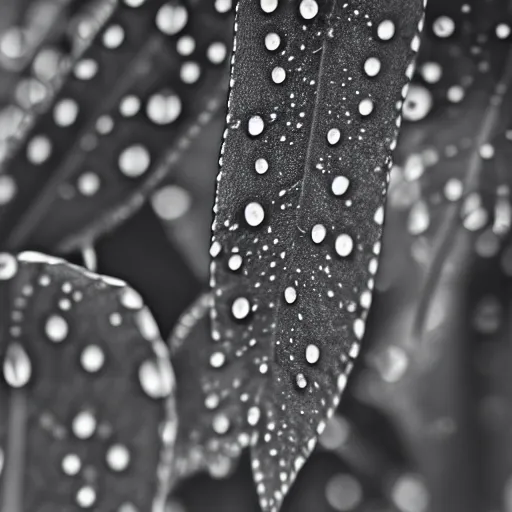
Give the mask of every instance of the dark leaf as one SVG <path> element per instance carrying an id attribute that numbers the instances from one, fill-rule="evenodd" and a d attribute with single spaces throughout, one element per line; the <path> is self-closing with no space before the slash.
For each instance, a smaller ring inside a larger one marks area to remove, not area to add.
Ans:
<path id="1" fill-rule="evenodd" d="M 213 411 L 212 421 L 199 429 L 191 444 L 222 453 L 236 453 L 235 442 L 242 446 L 251 438 L 254 475 L 263 510 L 277 510 L 299 470 L 314 447 L 317 436 L 336 407 L 360 346 L 376 270 L 390 153 L 395 144 L 401 96 L 412 72 L 411 60 L 419 42 L 417 33 L 422 14 L 422 2 L 351 3 L 264 0 L 257 3 L 242 0 L 238 6 L 236 45 L 227 128 L 219 178 L 213 243 L 211 248 L 214 303 L 212 314 L 212 343 L 203 342 L 202 355 L 197 348 L 196 362 L 201 365 L 201 393 Z"/>
<path id="2" fill-rule="evenodd" d="M 231 38 L 231 7 L 218 2 L 214 4 L 157 0 L 144 3 L 126 0 L 119 4 L 109 21 L 79 62 L 56 98 L 52 109 L 39 119 L 23 146 L 6 165 L 6 173 L 15 182 L 16 194 L 0 211 L 0 238 L 7 241 L 7 247 L 14 248 L 26 245 L 67 250 L 88 245 L 101 233 L 115 226 L 143 204 L 146 197 L 176 163 L 181 153 L 224 102 L 225 82 L 221 79 L 229 57 L 228 44 Z"/>
<path id="3" fill-rule="evenodd" d="M 174 378 L 167 351 L 154 320 L 138 294 L 121 281 L 92 274 L 59 260 L 36 253 L 22 253 L 16 258 L 4 252 L 0 257 L 0 299 L 4 313 L 0 323 L 0 341 L 3 378 L 0 387 L 0 485 L 0 508 L 12 511 L 68 511 L 86 508 L 99 511 L 128 510 L 163 510 L 167 489 L 176 425 L 174 394 Z"/>

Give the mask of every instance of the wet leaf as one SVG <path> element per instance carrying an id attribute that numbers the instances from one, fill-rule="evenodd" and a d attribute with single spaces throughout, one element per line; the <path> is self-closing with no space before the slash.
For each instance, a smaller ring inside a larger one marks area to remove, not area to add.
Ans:
<path id="1" fill-rule="evenodd" d="M 224 102 L 226 84 L 221 78 L 225 71 L 229 55 L 228 44 L 231 39 L 231 7 L 221 2 L 200 4 L 189 1 L 166 1 L 136 2 L 125 0 L 118 5 L 109 21 L 80 60 L 54 101 L 52 108 L 39 119 L 26 141 L 14 157 L 5 164 L 6 176 L 10 176 L 15 192 L 0 210 L 0 238 L 5 240 L 9 249 L 26 245 L 67 251 L 91 244 L 98 235 L 114 227 L 141 206 L 148 195 L 176 163 L 183 151 Z"/>
<path id="2" fill-rule="evenodd" d="M 211 409 L 209 422 L 194 431 L 190 450 L 207 451 L 209 457 L 234 454 L 252 438 L 252 465 L 263 510 L 277 510 L 339 400 L 360 345 L 376 272 L 390 153 L 395 143 L 402 90 L 412 73 L 411 60 L 419 42 L 417 34 L 422 12 L 422 2 L 357 3 L 343 4 L 305 0 L 301 2 L 239 2 L 236 41 L 227 129 L 219 174 L 213 243 L 211 248 L 214 301 L 212 312 L 212 342 L 196 349 L 203 406 Z"/>
<path id="3" fill-rule="evenodd" d="M 17 258 L 5 253 L 0 254 L 0 300 L 4 311 L 0 325 L 0 359 L 3 377 L 0 386 L 0 494 L 1 510 L 66 510 L 91 509 L 101 511 L 124 510 L 163 510 L 167 489 L 176 425 L 174 394 L 174 378 L 167 351 L 152 317 L 139 295 L 122 281 L 89 273 L 60 260 L 30 252 L 20 254 Z"/>

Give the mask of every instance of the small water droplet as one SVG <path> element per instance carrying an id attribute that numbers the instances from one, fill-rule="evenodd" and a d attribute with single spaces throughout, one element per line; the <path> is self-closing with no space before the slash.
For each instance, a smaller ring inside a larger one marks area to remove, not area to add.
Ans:
<path id="1" fill-rule="evenodd" d="M 47 320 L 45 326 L 45 332 L 47 336 L 52 342 L 59 343 L 65 340 L 67 336 L 69 331 L 69 327 L 67 322 L 62 316 L 58 315 L 51 315 Z"/>
<path id="2" fill-rule="evenodd" d="M 381 69 L 381 63 L 379 59 L 375 57 L 370 57 L 365 61 L 364 66 L 364 70 L 366 74 L 370 77 L 374 77 L 378 75 Z"/>
<path id="3" fill-rule="evenodd" d="M 127 447 L 121 444 L 116 444 L 109 447 L 106 456 L 106 461 L 108 465 L 113 471 L 120 472 L 125 470 L 128 466 L 131 458 L 130 453 Z"/>
<path id="4" fill-rule="evenodd" d="M 17 273 L 18 265 L 17 261 L 15 257 L 8 253 L 0 253 L 0 280 L 9 280 L 13 278 Z"/>
<path id="5" fill-rule="evenodd" d="M 320 355 L 320 351 L 317 345 L 313 344 L 309 344 L 306 348 L 306 359 L 309 364 L 314 364 L 318 362 Z"/>
<path id="6" fill-rule="evenodd" d="M 126 177 L 135 178 L 141 176 L 147 171 L 151 162 L 150 154 L 144 146 L 137 144 L 124 149 L 120 154 L 118 163 L 121 171 Z"/>
<path id="7" fill-rule="evenodd" d="M 162 6 L 159 10 L 156 17 L 156 24 L 160 31 L 165 34 L 171 36 L 176 34 L 183 30 L 187 23 L 188 19 L 188 11 L 184 6 L 174 1 L 172 1 Z"/>
<path id="8" fill-rule="evenodd" d="M 299 373 L 298 375 L 297 373 L 296 380 L 297 386 L 301 389 L 303 389 L 307 387 L 307 380 L 303 373 Z"/>
<path id="9" fill-rule="evenodd" d="M 96 430 L 97 424 L 96 418 L 90 411 L 84 410 L 79 413 L 73 420 L 72 425 L 72 430 L 74 434 L 77 438 L 85 440 L 93 436 Z"/>
<path id="10" fill-rule="evenodd" d="M 89 345 L 82 351 L 80 359 L 81 365 L 84 370 L 91 373 L 95 373 L 99 371 L 103 366 L 105 361 L 105 355 L 102 349 L 97 345 Z"/>
<path id="11" fill-rule="evenodd" d="M 315 244 L 319 244 L 320 243 L 325 239 L 326 235 L 327 232 L 325 226 L 322 225 L 322 224 L 318 224 L 314 226 L 313 227 L 311 231 L 311 236 L 312 240 Z"/>

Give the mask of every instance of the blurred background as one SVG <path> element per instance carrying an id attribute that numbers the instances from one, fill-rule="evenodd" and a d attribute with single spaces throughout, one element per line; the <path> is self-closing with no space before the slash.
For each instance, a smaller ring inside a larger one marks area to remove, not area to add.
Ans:
<path id="1" fill-rule="evenodd" d="M 429 0 L 421 52 L 404 110 L 404 122 L 390 182 L 383 256 L 362 356 L 339 408 L 287 498 L 283 511 L 512 512 L 512 320 L 511 309 L 512 261 L 510 188 L 512 80 L 512 3 L 504 0 Z M 206 74 L 201 90 L 179 93 L 185 118 L 193 115 L 188 105 L 211 90 L 218 101 L 193 139 L 153 182 L 131 181 L 129 189 L 113 180 L 109 185 L 123 192 L 113 200 L 121 205 L 142 188 L 141 200 L 108 229 L 97 229 L 87 252 L 81 251 L 79 242 L 60 245 L 35 222 L 22 238 L 14 235 L 40 184 L 18 183 L 12 161 L 20 162 L 34 123 L 41 131 L 47 127 L 46 115 L 66 90 L 71 63 L 93 47 L 117 3 L 112 0 L 1 0 L 0 6 L 0 175 L 0 245 L 11 250 L 39 249 L 64 255 L 70 261 L 83 265 L 93 253 L 98 272 L 124 279 L 143 294 L 166 340 L 180 316 L 208 285 L 209 238 L 219 146 L 224 125 L 229 51 L 211 72 L 203 55 L 194 57 Z M 234 512 L 259 510 L 247 455 L 237 463 L 213 469 L 179 484 L 169 504 L 169 512 Z M 182 0 L 196 19 L 214 9 L 220 18 L 206 22 L 212 31 L 220 31 L 228 49 L 231 40 L 232 2 L 207 0 L 203 3 Z M 143 102 L 170 69 L 155 64 L 140 72 L 133 84 Z M 99 144 L 89 151 L 103 180 L 112 165 L 111 155 Z M 43 219 L 58 219 L 66 210 L 55 199 L 36 210 Z M 142 128 L 128 114 L 115 121 L 126 125 L 124 138 Z M 123 98 L 121 72 L 116 83 L 106 82 L 95 92 L 107 94 L 118 87 L 120 102 Z M 173 140 L 189 128 L 185 123 L 172 132 L 158 131 L 162 140 Z M 125 50 L 126 68 L 139 50 L 135 42 Z M 62 225 L 64 232 L 84 229 L 84 221 L 78 218 L 75 225 Z M 111 216 L 106 205 L 113 195 L 93 206 Z M 60 229 L 60 224 L 51 223 L 48 233 Z M 87 97 L 87 89 L 80 89 L 77 98 Z M 69 140 L 79 136 L 69 127 Z"/>

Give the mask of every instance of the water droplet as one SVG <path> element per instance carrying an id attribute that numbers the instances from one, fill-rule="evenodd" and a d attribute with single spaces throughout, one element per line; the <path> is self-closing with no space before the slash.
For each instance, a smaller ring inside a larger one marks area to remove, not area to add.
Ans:
<path id="1" fill-rule="evenodd" d="M 91 59 L 83 59 L 76 64 L 74 71 L 76 77 L 81 80 L 91 80 L 95 76 L 98 71 L 98 66 L 97 62 Z"/>
<path id="2" fill-rule="evenodd" d="M 267 160 L 263 158 L 258 158 L 255 163 L 255 169 L 258 174 L 265 174 L 268 170 L 269 166 Z"/>
<path id="3" fill-rule="evenodd" d="M 51 315 L 47 320 L 45 326 L 45 332 L 47 336 L 52 342 L 59 343 L 65 340 L 67 336 L 69 331 L 69 327 L 67 321 L 62 317 L 58 315 Z"/>
<path id="4" fill-rule="evenodd" d="M 72 125 L 75 121 L 77 117 L 79 109 L 76 101 L 71 99 L 61 99 L 57 104 L 54 109 L 53 113 L 54 119 L 56 124 L 62 127 L 67 127 Z"/>
<path id="5" fill-rule="evenodd" d="M 228 432 L 230 427 L 230 423 L 229 418 L 224 414 L 220 413 L 215 415 L 213 419 L 212 425 L 213 429 L 217 434 L 222 435 Z"/>
<path id="6" fill-rule="evenodd" d="M 169 90 L 164 90 L 151 96 L 146 107 L 146 111 L 149 118 L 155 123 L 159 125 L 165 125 L 173 122 L 180 116 L 182 109 L 182 104 L 180 98 L 176 94 Z"/>
<path id="7" fill-rule="evenodd" d="M 119 472 L 124 471 L 128 467 L 130 460 L 130 453 L 127 447 L 121 444 L 115 444 L 110 447 L 107 452 L 106 457 L 106 461 L 109 467 L 114 471 Z"/>
<path id="8" fill-rule="evenodd" d="M 239 297 L 235 299 L 232 305 L 232 314 L 235 318 L 240 320 L 245 318 L 249 315 L 250 311 L 250 304 L 248 300 L 244 297 Z"/>
<path id="9" fill-rule="evenodd" d="M 233 254 L 230 258 L 228 262 L 228 267 L 229 265 L 230 270 L 235 271 L 239 270 L 242 265 L 243 261 L 242 257 L 238 254 Z"/>
<path id="10" fill-rule="evenodd" d="M 255 227 L 259 225 L 263 222 L 265 216 L 263 208 L 259 203 L 255 202 L 251 202 L 245 207 L 244 214 L 246 222 L 251 226 Z"/>
<path id="11" fill-rule="evenodd" d="M 103 43 L 106 48 L 111 49 L 115 49 L 119 47 L 123 43 L 125 35 L 124 29 L 119 25 L 112 25 L 106 29 L 103 35 Z"/>
<path id="12" fill-rule="evenodd" d="M 320 355 L 320 351 L 317 345 L 313 344 L 309 344 L 306 348 L 306 359 L 309 364 L 314 364 L 318 362 Z"/>
<path id="13" fill-rule="evenodd" d="M 78 491 L 76 495 L 76 501 L 79 506 L 85 508 L 90 508 L 95 504 L 96 500 L 96 492 L 93 487 L 88 485 L 81 487 Z"/>
<path id="14" fill-rule="evenodd" d="M 318 13 L 319 9 L 318 5 L 316 0 L 302 0 L 300 4 L 299 10 L 302 17 L 307 20 L 313 19 Z"/>
<path id="15" fill-rule="evenodd" d="M 335 245 L 335 249 L 338 255 L 343 256 L 341 257 L 346 257 L 350 255 L 353 249 L 354 244 L 352 238 L 347 234 L 341 234 L 336 238 Z"/>
<path id="16" fill-rule="evenodd" d="M 123 150 L 119 157 L 119 168 L 124 175 L 131 178 L 139 177 L 145 173 L 149 167 L 151 159 L 148 151 L 144 146 L 136 144 Z"/>
<path id="17" fill-rule="evenodd" d="M 319 244 L 320 243 L 325 239 L 326 235 L 326 228 L 322 224 L 318 224 L 314 226 L 313 227 L 311 231 L 311 236 L 312 240 L 315 244 Z"/>
<path id="18" fill-rule="evenodd" d="M 270 51 L 274 51 L 278 49 L 280 45 L 281 41 L 280 37 L 277 33 L 273 32 L 266 34 L 265 41 L 265 47 Z"/>
<path id="19" fill-rule="evenodd" d="M 297 385 L 300 389 L 302 389 L 306 388 L 307 384 L 307 382 L 306 378 L 303 373 L 299 373 L 296 377 L 296 381 Z"/>
<path id="20" fill-rule="evenodd" d="M 366 74 L 370 77 L 374 77 L 378 75 L 381 69 L 381 63 L 379 59 L 375 57 L 370 57 L 365 61 L 364 66 L 364 70 Z"/>
<path id="21" fill-rule="evenodd" d="M 30 359 L 22 346 L 18 343 L 14 342 L 15 343 L 10 343 L 6 350 L 3 367 L 3 371 L 4 377 L 8 385 L 14 388 L 22 388 L 29 382 L 32 372 L 32 367 Z"/>
<path id="22" fill-rule="evenodd" d="M 293 304 L 296 301 L 297 297 L 297 292 L 295 288 L 290 286 L 285 289 L 284 294 L 285 301 L 289 304 Z"/>
<path id="23" fill-rule="evenodd" d="M 374 105 L 373 101 L 369 98 L 364 98 L 359 104 L 359 113 L 363 116 L 367 116 L 371 114 L 374 108 Z"/>
<path id="24" fill-rule="evenodd" d="M 68 454 L 63 457 L 61 464 L 62 471 L 69 476 L 73 476 L 77 475 L 80 471 L 82 466 L 81 459 L 75 454 Z"/>
<path id="25" fill-rule="evenodd" d="M 183 30 L 187 23 L 188 19 L 188 13 L 185 7 L 174 1 L 173 2 L 169 2 L 161 7 L 158 12 L 156 18 L 156 24 L 160 31 L 165 34 L 171 36 L 176 34 Z"/>
<path id="26" fill-rule="evenodd" d="M 447 16 L 440 16 L 434 21 L 433 26 L 433 30 L 436 36 L 442 38 L 446 38 L 452 35 L 455 29 L 455 25 L 454 20 Z"/>
<path id="27" fill-rule="evenodd" d="M 429 501 L 429 496 L 428 491 L 424 484 L 417 475 L 409 474 L 402 474 L 395 482 L 392 489 L 391 494 L 394 503 L 402 512 L 424 512 L 428 509 Z"/>
<path id="28" fill-rule="evenodd" d="M 196 82 L 199 78 L 201 74 L 201 68 L 197 62 L 188 61 L 190 62 L 185 62 L 182 66 L 180 70 L 180 77 L 183 82 L 187 84 L 192 84 Z"/>
<path id="29" fill-rule="evenodd" d="M 250 117 L 248 124 L 248 133 L 252 136 L 256 136 L 260 135 L 263 131 L 264 127 L 264 122 L 261 116 L 257 115 Z"/>
<path id="30" fill-rule="evenodd" d="M 261 8 L 265 13 L 269 13 L 274 12 L 278 5 L 278 0 L 260 0 L 260 6 Z"/>
<path id="31" fill-rule="evenodd" d="M 80 358 L 81 365 L 84 370 L 91 373 L 95 373 L 99 371 L 103 366 L 105 361 L 105 355 L 102 349 L 97 345 L 88 345 L 82 352 Z"/>
<path id="32" fill-rule="evenodd" d="M 195 41 L 192 37 L 188 35 L 184 35 L 178 40 L 177 45 L 177 50 L 180 55 L 185 56 L 189 56 L 194 52 L 196 45 Z"/>
<path id="33" fill-rule="evenodd" d="M 328 481 L 326 487 L 326 498 L 331 507 L 337 511 L 342 512 L 347 512 L 358 507 L 362 501 L 363 493 L 360 483 L 352 476 L 348 474 L 338 474 L 331 477 Z"/>
<path id="34" fill-rule="evenodd" d="M 334 178 L 334 179 L 331 186 L 331 189 L 334 195 L 339 196 L 341 196 L 345 194 L 349 187 L 350 183 L 349 179 L 344 176 L 338 176 Z"/>
<path id="35" fill-rule="evenodd" d="M 365 324 L 364 320 L 358 318 L 354 320 L 353 327 L 354 333 L 357 339 L 361 340 L 363 338 L 365 331 Z"/>
<path id="36" fill-rule="evenodd" d="M 328 142 L 330 145 L 334 145 L 338 143 L 340 141 L 341 137 L 341 133 L 339 129 L 335 128 L 331 128 L 328 132 L 327 134 L 327 138 Z"/>
<path id="37" fill-rule="evenodd" d="M 221 64 L 225 59 L 227 54 L 227 50 L 225 44 L 221 42 L 214 42 L 208 47 L 207 52 L 207 56 L 210 61 L 214 64 Z"/>
<path id="38" fill-rule="evenodd" d="M 496 35 L 499 39 L 505 39 L 509 37 L 511 33 L 511 29 L 509 25 L 505 23 L 499 23 L 496 27 L 495 31 Z"/>
<path id="39" fill-rule="evenodd" d="M 9 280 L 13 278 L 17 273 L 18 265 L 16 258 L 10 254 L 6 253 L 0 253 L 0 280 Z"/>
<path id="40" fill-rule="evenodd" d="M 140 365 L 139 372 L 139 381 L 143 390 L 150 398 L 157 399 L 169 396 L 172 390 L 172 381 L 169 376 L 164 374 L 158 363 L 152 360 L 147 360 Z"/>
<path id="41" fill-rule="evenodd" d="M 418 121 L 424 118 L 431 110 L 433 102 L 431 93 L 423 86 L 416 84 L 412 84 L 409 89 L 403 107 L 403 116 L 406 121 Z"/>
<path id="42" fill-rule="evenodd" d="M 132 288 L 127 287 L 120 291 L 120 301 L 123 306 L 128 309 L 135 310 L 141 309 L 144 305 L 143 300 L 139 293 Z"/>
<path id="43" fill-rule="evenodd" d="M 441 79 L 442 73 L 442 67 L 438 63 L 434 62 L 427 62 L 422 65 L 421 70 L 421 74 L 424 80 L 428 83 L 432 84 L 437 83 Z"/>
<path id="44" fill-rule="evenodd" d="M 32 138 L 27 145 L 27 158 L 31 163 L 35 165 L 39 165 L 43 163 L 50 157 L 52 150 L 52 145 L 49 139 L 45 136 L 41 135 L 37 135 Z"/>
<path id="45" fill-rule="evenodd" d="M 380 40 L 385 41 L 392 39 L 395 33 L 395 26 L 392 20 L 383 20 L 378 26 L 377 31 L 377 35 Z"/>
<path id="46" fill-rule="evenodd" d="M 98 175 L 92 172 L 86 172 L 79 177 L 77 183 L 77 188 L 79 192 L 83 195 L 88 197 L 92 196 L 97 193 L 100 187 L 100 179 Z"/>
<path id="47" fill-rule="evenodd" d="M 254 406 L 248 409 L 247 420 L 250 426 L 256 426 L 259 421 L 261 414 L 259 407 Z"/>
<path id="48" fill-rule="evenodd" d="M 97 422 L 95 416 L 89 411 L 84 410 L 79 413 L 73 420 L 72 425 L 72 431 L 76 437 L 83 440 L 88 439 L 93 436 L 96 430 Z"/>
<path id="49" fill-rule="evenodd" d="M 168 221 L 176 220 L 186 214 L 189 210 L 192 203 L 192 199 L 189 193 L 184 189 L 175 185 L 168 185 L 154 193 L 151 200 L 152 206 L 159 218 Z"/>
<path id="50" fill-rule="evenodd" d="M 225 354 L 217 351 L 217 352 L 212 353 L 210 357 L 210 365 L 214 368 L 218 368 L 222 367 L 225 363 L 226 359 Z"/>
<path id="51" fill-rule="evenodd" d="M 12 177 L 4 174 L 5 175 L 0 175 L 0 205 L 4 205 L 12 201 L 17 191 L 17 187 L 16 183 Z"/>
<path id="52" fill-rule="evenodd" d="M 122 98 L 120 104 L 119 109 L 121 113 L 124 117 L 132 117 L 136 115 L 139 111 L 141 106 L 141 102 L 139 98 L 135 95 L 129 95 Z"/>
<path id="53" fill-rule="evenodd" d="M 276 66 L 272 71 L 272 79 L 274 83 L 279 84 L 283 83 L 286 78 L 286 72 L 282 67 Z"/>
<path id="54" fill-rule="evenodd" d="M 384 220 L 384 210 L 383 206 L 380 206 L 376 211 L 374 215 L 374 220 L 376 224 L 381 225 L 383 224 Z"/>

